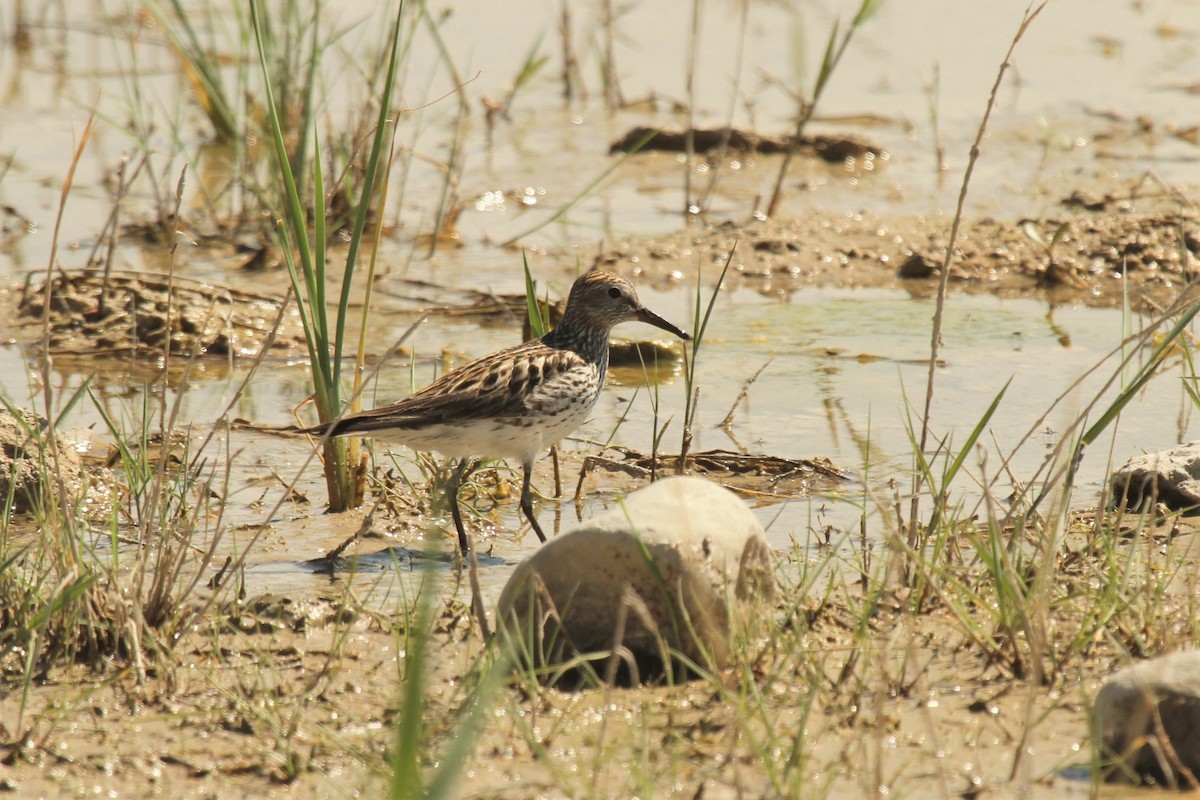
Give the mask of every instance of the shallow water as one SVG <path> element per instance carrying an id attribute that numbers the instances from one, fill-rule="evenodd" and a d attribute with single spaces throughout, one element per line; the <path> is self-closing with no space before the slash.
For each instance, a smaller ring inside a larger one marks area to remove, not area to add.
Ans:
<path id="1" fill-rule="evenodd" d="M 457 228 L 471 246 L 518 237 L 525 246 L 565 248 L 587 258 L 597 241 L 633 233 L 677 230 L 685 169 L 675 153 L 637 156 L 558 222 L 524 236 L 569 202 L 611 164 L 607 145 L 635 125 L 681 127 L 688 119 L 671 104 L 688 100 L 687 77 L 692 72 L 696 125 L 735 124 L 769 134 L 785 133 L 795 112 L 794 92 L 809 90 L 831 26 L 852 16 L 857 1 L 752 4 L 743 30 L 739 3 L 703 4 L 694 69 L 689 66 L 690 3 L 634 3 L 622 9 L 614 58 L 625 101 L 656 100 L 610 114 L 594 66 L 599 57 L 598 4 L 569 4 L 587 101 L 564 106 L 559 78 L 558 0 L 540 0 L 510 14 L 476 2 L 433 5 L 471 112 L 457 192 L 467 202 Z M 123 155 L 136 155 L 138 140 L 122 129 L 132 123 L 152 126 L 157 189 L 136 191 L 126 204 L 127 219 L 140 216 L 173 193 L 182 165 L 193 164 L 184 196 L 196 209 L 221 183 L 221 165 L 176 58 L 138 4 L 111 3 L 72 8 L 68 18 L 58 2 L 31 2 L 0 7 L 0 36 L 13 37 L 21 8 L 30 45 L 0 48 L 1 155 L 15 158 L 0 187 L 0 195 L 36 227 L 36 233 L 6 239 L 7 273 L 45 265 L 61 179 L 93 105 L 101 117 L 81 161 L 63 235 L 64 263 L 80 258 L 111 209 L 103 184 Z M 1150 169 L 1170 183 L 1195 179 L 1196 147 L 1170 131 L 1195 125 L 1195 99 L 1187 93 L 1199 59 L 1194 7 L 1186 0 L 1098 4 L 1084 0 L 1058 0 L 1048 4 L 1020 44 L 997 102 L 968 205 L 972 212 L 1036 217 L 1056 210 L 1062 183 L 1096 171 L 1138 176 Z M 797 162 L 782 213 L 801 213 L 814 202 L 828 209 L 882 209 L 929 214 L 953 209 L 966 158 L 999 66 L 1028 4 L 1024 0 L 962 3 L 889 2 L 857 32 L 821 102 L 816 132 L 857 132 L 876 140 L 892 155 L 871 170 Z M 408 229 L 425 233 L 445 177 L 439 165 L 458 105 L 443 98 L 456 86 L 429 36 L 416 36 L 404 83 L 404 136 L 421 155 L 394 184 L 406 187 L 391 214 Z M 326 114 L 344 119 L 362 102 L 354 71 L 341 68 L 348 52 L 360 55 L 374 47 L 387 9 L 342 1 L 330 5 L 328 26 L 342 30 L 340 45 L 327 52 L 331 72 L 349 85 L 330 91 Z M 722 168 L 712 215 L 744 220 L 774 183 L 777 158 L 743 158 Z M 550 59 L 517 93 L 508 119 L 489 138 L 478 112 L 482 98 L 503 99 L 531 51 Z M 485 246 L 465 254 L 443 252 L 430 266 L 435 272 L 458 275 L 463 258 L 476 269 L 517 274 L 510 253 Z M 126 248 L 120 257 L 131 264 L 163 268 L 162 250 Z M 405 264 L 411 245 L 390 246 L 386 258 Z M 210 41 L 220 51 L 232 34 L 220 26 Z M 692 177 L 699 188 L 714 174 L 702 166 Z M 939 145 L 948 170 L 938 168 Z"/>
<path id="2" fill-rule="evenodd" d="M 618 21 L 617 70 L 625 100 L 656 100 L 610 114 L 599 100 L 597 6 L 570 6 L 588 99 L 564 107 L 556 68 L 548 65 L 517 93 L 510 115 L 489 141 L 478 111 L 482 97 L 502 97 L 534 43 L 556 64 L 559 3 L 548 0 L 510 15 L 472 2 L 456 3 L 442 23 L 470 110 L 457 193 L 466 203 L 457 227 L 463 245 L 425 258 L 414 237 L 429 230 L 431 204 L 445 182 L 439 166 L 417 158 L 397 181 L 405 190 L 388 212 L 396 234 L 383 242 L 382 262 L 397 273 L 452 285 L 521 292 L 520 257 L 494 244 L 517 236 L 536 273 L 559 293 L 600 248 L 627 235 L 679 230 L 685 166 L 674 153 L 633 157 L 559 222 L 537 229 L 613 163 L 607 145 L 635 125 L 683 126 L 687 120 L 670 103 L 686 100 L 691 4 L 633 3 Z M 699 448 L 722 447 L 799 458 L 823 456 L 860 478 L 833 497 L 757 509 L 776 547 L 812 540 L 811 528 L 856 526 L 863 490 L 889 494 L 888 478 L 906 486 L 912 461 L 908 430 L 924 391 L 932 301 L 881 290 L 807 290 L 784 300 L 744 291 L 721 296 L 701 355 Z M 156 190 L 140 186 L 121 209 L 127 221 L 146 220 L 188 162 L 187 210 L 202 217 L 204 191 L 220 184 L 220 166 L 177 60 L 137 5 L 92 4 L 64 19 L 60 3 L 24 4 L 30 47 L 0 47 L 0 155 L 14 157 L 0 184 L 0 198 L 27 220 L 0 238 L 0 276 L 17 278 L 46 264 L 62 178 L 92 106 L 101 114 L 75 177 L 57 256 L 64 268 L 82 267 L 112 207 L 108 175 L 137 145 L 123 126 L 143 114 L 154 124 Z M 969 199 L 969 211 L 1015 218 L 1059 212 L 1058 200 L 1079 181 L 1154 172 L 1169 182 L 1195 179 L 1196 149 L 1165 126 L 1195 122 L 1196 103 L 1178 87 L 1195 78 L 1198 53 L 1194 6 L 1186 0 L 1109 4 L 1064 0 L 1049 4 L 1019 47 L 997 103 Z M 782 213 L 819 207 L 933 215 L 952 210 L 962 169 L 997 69 L 1026 5 L 1022 0 L 989 3 L 890 2 L 858 32 L 821 103 L 816 132 L 854 132 L 880 142 L 890 154 L 870 168 L 796 162 Z M 1072 381 L 1118 345 L 1124 325 L 1120 312 L 956 295 L 950 300 L 933 412 L 934 436 L 961 441 L 1010 377 L 1008 393 L 982 442 L 991 473 L 1022 435 L 1035 431 L 1010 464 L 1017 479 L 1028 479 L 1102 379 L 1096 376 L 1041 423 L 1037 419 Z M 775 135 L 789 130 L 794 87 L 810 86 L 830 26 L 858 6 L 848 2 L 753 4 L 742 32 L 740 4 L 704 4 L 694 73 L 696 125 L 732 123 Z M 298 565 L 349 531 L 315 514 L 323 493 L 318 467 L 309 462 L 299 483 L 313 503 L 281 512 L 255 575 L 265 589 L 316 584 Z M 432 317 L 411 341 L 421 359 L 381 370 L 367 403 L 395 399 L 431 379 L 443 349 L 475 356 L 515 342 L 512 330 Z M 441 160 L 456 105 L 439 99 L 454 87 L 427 37 L 417 37 L 405 79 L 403 128 L 414 151 Z M 1177 375 L 1160 377 L 1126 413 L 1111 446 L 1113 462 L 1190 437 L 1193 415 Z M 618 374 L 581 435 L 649 450 L 653 412 L 636 374 Z M 234 415 L 266 424 L 286 424 L 309 388 L 301 363 L 269 361 L 234 408 Z M 88 376 L 111 414 L 134 416 L 145 373 L 124 362 L 59 363 L 51 374 L 60 403 Z M 751 156 L 722 165 L 711 216 L 745 221 L 775 180 L 778 159 Z M 247 475 L 292 477 L 310 457 L 306 442 L 241 433 L 233 445 Z M 215 257 L 184 236 L 175 262 L 183 274 L 279 294 L 286 282 L 281 273 L 247 275 L 236 258 Z M 216 418 L 240 382 L 240 371 L 211 363 L 194 372 L 180 417 L 202 429 Z M 414 318 L 381 285 L 370 348 L 381 353 Z M 380 25 L 359 25 L 362 3 L 331 6 L 346 35 L 330 63 L 373 46 Z M 18 402 L 38 394 L 19 349 L 0 349 L 0 390 Z M 641 290 L 648 306 L 689 328 L 695 286 L 686 275 L 680 291 Z M 165 247 L 125 240 L 116 266 L 162 270 L 169 265 Z M 1076 502 L 1093 503 L 1108 465 L 1107 443 L 1084 458 Z M 230 523 L 256 523 L 265 511 L 249 501 L 268 490 L 253 482 L 231 495 Z M 340 71 L 349 88 L 330 92 L 327 116 L 347 115 L 362 102 L 351 71 Z M 681 418 L 685 392 L 681 378 L 661 375 L 662 416 Z M 495 536 L 496 556 L 509 564 L 532 551 L 533 537 Z M 742 384 L 772 358 L 734 418 L 731 437 L 717 429 Z M 18 5 L 0 7 L 0 36 L 13 37 Z M 94 427 L 99 417 L 83 403 L 68 423 Z M 516 509 L 506 506 L 495 520 L 502 529 L 517 530 Z M 697 188 L 714 176 L 712 167 L 698 166 L 691 175 Z M 489 592 L 507 570 L 488 567 Z M 944 147 L 947 172 L 939 169 L 934 149 Z M 664 447 L 678 449 L 677 422 Z M 627 325 L 620 336 L 646 335 Z"/>
<path id="3" fill-rule="evenodd" d="M 827 457 L 855 479 L 830 494 L 754 509 L 777 549 L 819 542 L 825 528 L 856 532 L 866 490 L 872 537 L 883 534 L 878 506 L 892 502 L 891 479 L 906 492 L 913 464 L 909 427 L 916 424 L 925 383 L 931 301 L 882 290 L 820 290 L 773 302 L 746 290 L 720 297 L 699 358 L 701 405 L 694 449 L 726 448 L 793 458 Z M 954 296 L 948 306 L 941 366 L 937 371 L 931 442 L 949 434 L 952 446 L 963 440 L 1007 382 L 1007 393 L 967 467 L 975 475 L 982 456 L 990 479 L 1021 437 L 1032 436 L 1011 458 L 1010 469 L 1020 482 L 1031 480 L 1053 446 L 1117 366 L 1112 360 L 1042 420 L 1052 401 L 1120 344 L 1123 320 L 1119 312 L 1078 307 L 1050 308 L 1036 301 Z M 307 442 L 301 438 L 244 432 L 233 435 L 234 479 L 226 508 L 228 526 L 262 523 L 285 483 L 300 475 L 297 488 L 312 501 L 302 506 L 287 503 L 276 515 L 248 577 L 248 587 L 269 591 L 319 590 L 329 579 L 303 563 L 328 551 L 357 528 L 359 518 L 322 515 L 324 486 Z M 1111 461 L 1118 464 L 1146 449 L 1164 449 L 1195 434 L 1194 415 L 1176 368 L 1158 377 L 1123 416 L 1114 438 L 1105 437 L 1083 458 L 1073 504 L 1094 505 Z M 418 357 L 412 368 L 399 360 L 378 372 L 366 404 L 395 399 L 434 377 L 441 348 L 476 356 L 512 343 L 513 331 L 433 318 L 410 340 Z M 579 438 L 650 450 L 654 407 L 635 370 L 618 370 Z M 231 414 L 269 425 L 291 424 L 290 409 L 310 390 L 303 364 L 264 367 Z M 513 566 L 539 545 L 511 501 L 489 517 L 496 532 L 481 539 L 485 591 L 494 598 Z M 383 519 L 374 528 L 385 537 L 361 543 L 358 584 L 375 585 L 380 566 L 395 559 L 391 546 L 438 550 L 453 544 L 450 534 L 397 532 L 393 540 Z M 198 382 L 183 396 L 181 417 L 202 433 L 214 422 L 242 379 L 237 370 L 222 378 Z M 685 381 L 669 372 L 659 375 L 660 419 L 682 419 Z M 569 469 L 564 479 L 568 491 L 557 517 L 553 500 L 538 504 L 547 531 L 577 519 L 571 495 L 578 475 Z M 9 397 L 24 394 L 23 362 L 5 350 L 0 389 Z M 664 295 L 649 290 L 643 300 L 672 319 L 685 319 L 683 292 Z M 745 381 L 770 360 L 734 416 L 730 435 L 717 428 Z M 613 501 L 602 480 L 593 478 L 582 511 L 584 518 Z M 438 559 L 403 557 L 395 561 L 401 571 L 450 568 Z M 960 478 L 957 500 L 973 504 L 981 496 L 974 482 Z M 69 391 L 87 376 L 79 373 L 57 373 L 59 394 Z M 130 401 L 124 388 L 98 392 L 113 409 Z M 408 450 L 400 449 L 395 462 L 419 481 Z M 249 533 L 234 533 L 225 542 L 231 551 L 244 547 Z M 678 452 L 678 427 L 664 439 L 663 451 Z M 596 446 L 566 441 L 567 452 L 596 452 Z M 1003 476 L 992 495 L 1006 498 L 1012 487 Z M 549 473 L 541 472 L 538 487 L 549 493 Z M 619 330 L 624 336 L 640 332 L 632 324 Z M 75 417 L 84 422 L 90 415 L 85 407 Z"/>

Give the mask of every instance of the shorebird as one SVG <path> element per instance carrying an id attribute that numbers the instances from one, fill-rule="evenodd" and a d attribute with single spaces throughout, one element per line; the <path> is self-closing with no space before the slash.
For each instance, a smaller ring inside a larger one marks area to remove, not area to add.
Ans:
<path id="1" fill-rule="evenodd" d="M 541 541 L 547 541 L 532 509 L 531 472 L 537 455 L 583 424 L 595 405 L 605 381 L 609 357 L 609 333 L 614 326 L 630 320 L 651 324 L 688 341 L 689 334 L 642 306 L 630 281 L 613 273 L 594 271 L 581 275 L 572 286 L 564 315 L 556 328 L 545 336 L 484 356 L 446 374 L 418 392 L 395 403 L 345 417 L 301 432 L 323 436 L 367 434 L 386 444 L 401 444 L 420 451 L 432 450 L 459 460 L 447 489 L 461 552 L 471 550 L 458 503 L 458 491 L 475 458 L 516 458 L 524 469 L 520 508 Z"/>

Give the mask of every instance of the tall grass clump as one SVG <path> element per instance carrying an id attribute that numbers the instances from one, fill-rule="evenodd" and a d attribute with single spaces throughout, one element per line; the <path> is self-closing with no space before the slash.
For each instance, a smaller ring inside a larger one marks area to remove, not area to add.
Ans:
<path id="1" fill-rule="evenodd" d="M 33 385 L 40 385 L 41 413 L 24 412 L 7 398 L 0 398 L 15 426 L 17 443 L 0 521 L 0 666 L 10 683 L 14 680 L 23 688 L 15 717 L 5 721 L 18 749 L 37 746 L 52 727 L 42 724 L 50 711 L 28 708 L 33 684 L 46 680 L 53 670 L 83 664 L 100 673 L 112 666 L 130 669 L 140 684 L 151 674 L 169 679 L 176 665 L 171 653 L 192 616 L 187 605 L 208 569 L 221 536 L 224 502 L 229 489 L 228 462 L 200 456 L 213 438 L 212 432 L 193 449 L 190 432 L 176 429 L 195 353 L 180 370 L 172 364 L 171 337 L 166 335 L 161 367 L 152 385 L 144 386 L 141 406 L 111 414 L 86 381 L 66 397 L 58 397 L 51 369 L 50 311 L 56 304 L 50 269 L 44 285 L 42 355 Z M 114 452 L 105 468 L 83 463 L 59 430 L 70 414 L 89 398 L 115 442 Z M 88 138 L 86 129 L 63 188 L 58 219 L 66 208 L 74 172 Z M 54 264 L 59 227 L 52 236 L 50 262 Z M 177 205 L 184 189 L 181 175 L 176 194 Z"/>
<path id="2" fill-rule="evenodd" d="M 84 537 L 83 510 L 89 498 L 76 470 L 72 473 L 63 463 L 71 461 L 63 451 L 67 444 L 57 433 L 57 422 L 20 410 L 6 398 L 0 398 L 15 427 L 17 443 L 5 482 L 3 514 L 0 520 L 0 663 L 6 671 L 19 670 L 28 680 L 41 680 L 55 663 L 99 656 L 110 651 L 111 640 L 96 612 L 99 604 L 92 592 L 99 578 L 98 564 L 89 559 Z"/>
<path id="3" fill-rule="evenodd" d="M 961 447 L 935 435 L 931 411 L 949 272 L 973 168 L 978 160 L 989 119 L 1014 50 L 1045 4 L 1027 10 L 996 77 L 966 168 L 942 268 L 932 329 L 925 399 L 909 429 L 915 466 L 907 515 L 895 501 L 895 530 L 888 540 L 895 555 L 892 585 L 903 587 L 908 612 L 918 614 L 940 608 L 948 611 L 968 640 L 991 663 L 1033 687 L 1060 686 L 1083 667 L 1086 658 L 1100 648 L 1147 656 L 1168 643 L 1153 631 L 1181 563 L 1177 556 L 1141 543 L 1164 523 L 1152 514 L 1107 514 L 1105 491 L 1087 532 L 1071 511 L 1081 461 L 1118 423 L 1121 416 L 1176 353 L 1187 360 L 1186 335 L 1200 309 L 1189 286 L 1174 304 L 1137 333 L 1128 336 L 1049 406 L 997 466 L 990 465 L 981 444 L 984 431 L 1001 408 L 1008 384 L 998 390 Z M 1017 451 L 1027 445 L 1068 400 L 1081 407 L 1071 413 L 1057 443 L 1035 474 L 1019 481 L 1009 468 Z M 1080 403 L 1079 393 L 1084 379 L 1112 365 L 1100 389 Z M 977 458 L 974 487 L 951 489 L 965 476 L 973 455 Z M 1031 727 L 1044 715 L 1031 702 L 1027 719 Z M 1012 494 L 1002 498 L 997 490 L 1006 478 L 1014 484 Z M 920 512 L 923 502 L 931 503 L 926 515 Z M 1126 547 L 1131 535 L 1138 546 Z"/>
<path id="4" fill-rule="evenodd" d="M 271 223 L 267 235 L 282 254 L 307 334 L 317 410 L 322 422 L 336 417 L 347 403 L 342 369 L 354 348 L 348 306 L 364 243 L 377 246 L 391 160 L 383 144 L 395 136 L 392 101 L 399 61 L 410 40 L 399 35 L 404 4 L 397 9 L 395 26 L 386 26 L 384 63 L 349 64 L 363 78 L 367 95 L 377 98 L 341 116 L 350 123 L 329 125 L 319 141 L 317 121 L 335 99 L 327 97 L 326 57 L 349 30 L 328 24 L 323 3 L 305 7 L 290 0 L 259 2 L 235 7 L 229 19 L 189 14 L 178 1 L 149 6 L 191 80 L 196 102 L 212 122 L 215 139 L 236 150 L 230 172 L 251 199 L 250 208 L 266 207 L 270 213 L 249 215 Z M 364 491 L 356 442 L 325 443 L 325 463 L 331 510 L 343 509 L 359 503 Z M 357 398 L 365 353 L 371 282 L 369 276 L 358 336 L 358 367 L 349 397 Z M 343 269 L 325 275 L 334 240 L 348 243 Z M 254 59 L 241 57 L 247 42 L 254 48 Z M 262 81 L 247 67 L 255 61 Z M 247 142 L 261 142 L 249 153 Z"/>
<path id="5" fill-rule="evenodd" d="M 125 640 L 121 626 L 105 615 L 106 597 L 100 585 L 101 566 L 89 556 L 87 526 L 82 514 L 88 490 L 78 466 L 71 471 L 67 444 L 57 433 L 56 395 L 50 378 L 49 321 L 53 285 L 48 272 L 44 290 L 43 354 L 40 360 L 41 398 L 45 415 L 27 414 L 6 398 L 2 401 L 15 427 L 13 452 L 6 454 L 9 464 L 0 535 L 0 668 L 19 675 L 24 689 L 15 724 L 8 726 L 23 746 L 29 743 L 35 728 L 25 728 L 25 706 L 33 682 L 42 680 L 55 665 L 82 659 L 95 662 L 119 649 Z M 48 262 L 55 265 L 59 235 L 77 168 L 91 135 L 93 120 L 89 118 L 75 149 L 62 186 Z M 68 402 L 64 411 L 80 400 L 79 391 Z M 26 509 L 25 520 L 18 513 L 18 501 Z"/>
<path id="6" fill-rule="evenodd" d="M 376 26 L 374 13 L 357 25 L 339 25 L 326 3 L 301 4 L 293 0 L 261 0 L 254 4 L 233 3 L 227 14 L 216 13 L 211 3 L 196 10 L 178 0 L 146 0 L 146 7 L 188 80 L 188 97 L 208 122 L 209 134 L 186 159 L 206 174 L 196 192 L 209 213 L 190 222 L 195 230 L 214 223 L 223 240 L 246 229 L 271 242 L 283 192 L 274 152 L 272 117 L 284 127 L 288 163 L 300 197 L 311 203 L 314 158 L 321 157 L 324 174 L 331 176 L 323 202 L 329 230 L 344 231 L 354 225 L 359 197 L 376 198 L 362 148 L 376 125 L 377 112 L 372 103 L 354 103 L 336 116 L 325 114 L 329 106 L 343 104 L 343 97 L 328 88 L 345 80 L 337 71 L 362 75 L 368 96 L 380 96 L 386 71 L 373 58 L 359 64 L 345 42 L 356 29 L 371 37 L 377 28 L 387 34 L 391 26 Z M 147 92 L 139 75 L 141 35 L 123 35 L 114 27 L 114 41 L 124 43 L 114 55 L 125 67 L 127 123 L 121 125 L 144 156 L 161 154 L 151 144 L 163 134 L 152 126 L 154 97 Z M 172 159 L 191 145 L 176 113 L 165 133 L 177 150 Z M 325 126 L 320 147 L 315 140 L 321 118 L 337 120 Z M 152 169 L 147 171 L 156 196 L 160 194 Z M 264 58 L 270 67 L 264 74 L 260 66 Z M 330 61 L 338 61 L 336 68 L 323 68 Z"/>
<path id="7" fill-rule="evenodd" d="M 370 150 L 365 160 L 364 176 L 343 265 L 337 276 L 340 286 L 333 315 L 329 316 L 329 291 L 334 285 L 326 273 L 326 259 L 329 252 L 328 205 L 324 170 L 310 116 L 302 119 L 299 142 L 312 141 L 311 177 L 312 199 L 302 194 L 301 177 L 293 167 L 304 161 L 289 155 L 288 139 L 297 133 L 287 126 L 287 101 L 276 97 L 268 52 L 268 29 L 260 0 L 250 3 L 252 26 L 264 80 L 266 108 L 274 162 L 279 178 L 278 204 L 282 207 L 282 222 L 275 230 L 298 302 L 309 353 L 316 408 L 321 422 L 334 421 L 344 410 L 343 363 L 351 344 L 346 330 L 351 316 L 351 296 L 362 247 L 367 243 L 367 221 L 372 209 L 383 207 L 390 141 L 395 131 L 397 110 L 392 107 L 393 90 L 403 41 L 401 35 L 405 5 L 399 4 L 390 34 L 388 55 Z M 332 437 L 324 442 L 325 468 L 330 510 L 339 511 L 361 504 L 364 486 L 356 443 Z M 319 75 L 320 49 L 314 42 L 308 74 L 308 91 Z M 368 330 L 370 280 L 359 324 L 362 331 Z M 357 402 L 357 386 L 350 396 L 352 404 Z M 374 272 L 375 254 L 372 250 L 370 268 Z M 358 364 L 361 376 L 362 354 L 360 346 Z"/>

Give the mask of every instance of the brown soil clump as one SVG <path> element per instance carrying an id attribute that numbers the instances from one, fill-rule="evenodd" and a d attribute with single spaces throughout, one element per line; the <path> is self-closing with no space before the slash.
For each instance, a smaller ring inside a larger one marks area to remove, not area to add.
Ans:
<path id="1" fill-rule="evenodd" d="M 285 312 L 283 299 L 183 279 L 145 273 L 87 270 L 69 273 L 57 272 L 50 281 L 49 294 L 45 282 L 33 287 L 27 283 L 19 298 L 17 312 L 23 320 L 36 322 L 38 339 L 45 313 L 49 314 L 49 346 L 53 355 L 91 355 L 145 353 L 161 354 L 168 343 L 172 355 L 184 356 L 255 357 L 265 344 L 281 351 L 303 351 L 305 341 L 295 309 Z"/>
<path id="2" fill-rule="evenodd" d="M 809 287 L 850 287 L 901 288 L 919 297 L 935 293 L 949 235 L 950 219 L 942 217 L 881 216 L 867 213 L 839 216 L 816 213 L 799 218 L 756 222 L 745 226 L 723 225 L 654 238 L 629 239 L 597 257 L 596 264 L 609 269 L 634 263 L 634 270 L 662 280 L 693 274 L 698 266 L 711 276 L 731 258 L 729 288 L 750 288 L 766 295 L 787 296 Z M 1047 297 L 1054 302 L 1077 302 L 1106 307 L 1119 305 L 1126 290 L 1138 305 L 1168 303 L 1191 278 L 1195 261 L 1200 255 L 1200 232 L 1196 211 L 1138 213 L 1134 211 L 1063 215 L 1053 219 L 1006 221 L 987 218 L 966 221 L 961 225 L 950 267 L 950 283 L 955 290 L 1003 297 Z"/>

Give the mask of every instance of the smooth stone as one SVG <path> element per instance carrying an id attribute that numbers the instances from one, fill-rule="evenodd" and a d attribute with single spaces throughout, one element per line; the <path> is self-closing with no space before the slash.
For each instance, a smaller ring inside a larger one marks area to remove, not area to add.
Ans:
<path id="1" fill-rule="evenodd" d="M 54 448 L 50 447 L 48 422 L 42 417 L 30 411 L 20 410 L 22 419 L 18 419 L 7 407 L 0 406 L 0 503 L 12 498 L 11 512 L 21 514 L 30 513 L 43 508 L 44 501 L 57 495 L 56 483 L 61 477 L 63 488 L 76 491 L 85 484 L 81 457 L 60 433 L 55 432 Z M 54 468 L 53 453 L 57 456 L 58 470 Z"/>
<path id="2" fill-rule="evenodd" d="M 697 477 L 668 477 L 625 497 L 617 507 L 576 526 L 546 544 L 517 568 L 500 595 L 498 622 L 510 637 L 516 636 L 522 660 L 537 666 L 560 664 L 578 656 L 606 661 L 618 640 L 624 649 L 615 652 L 636 681 L 646 669 L 676 661 L 665 656 L 670 648 L 704 669 L 722 668 L 729 663 L 737 637 L 751 634 L 751 626 L 771 617 L 774 585 L 773 557 L 762 528 L 745 503 L 731 491 Z"/>
<path id="3" fill-rule="evenodd" d="M 1200 441 L 1187 443 L 1169 450 L 1144 455 L 1134 458 L 1114 473 L 1111 480 L 1114 504 L 1133 509 L 1142 507 L 1147 501 L 1160 502 L 1174 510 L 1200 509 Z"/>
<path id="4" fill-rule="evenodd" d="M 1094 701 L 1093 719 L 1102 747 L 1102 761 L 1117 760 L 1109 775 L 1109 780 L 1143 779 L 1166 785 L 1193 786 L 1185 770 L 1200 777 L 1200 651 L 1184 651 L 1142 662 L 1117 672 L 1101 688 Z"/>

